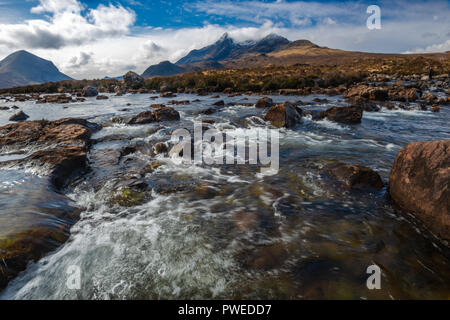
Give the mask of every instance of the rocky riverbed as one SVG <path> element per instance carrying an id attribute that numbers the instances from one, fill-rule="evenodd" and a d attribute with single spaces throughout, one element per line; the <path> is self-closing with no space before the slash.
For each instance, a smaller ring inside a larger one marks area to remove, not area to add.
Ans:
<path id="1" fill-rule="evenodd" d="M 387 81 L 379 79 L 322 94 L 280 96 L 273 93 L 264 97 L 255 94 L 129 93 L 121 88 L 114 88 L 99 99 L 92 88 L 78 95 L 28 95 L 0 97 L 0 193 L 0 288 L 0 298 L 116 299 L 197 298 L 313 299 L 330 298 L 367 299 L 448 298 L 450 293 L 448 232 L 450 110 L 448 104 L 448 77 L 433 81 Z M 278 128 L 280 133 L 280 169 L 277 175 L 263 175 L 258 165 L 182 165 L 171 150 L 170 135 L 177 128 L 193 129 L 193 122 L 202 120 L 204 126 L 237 136 L 253 136 L 259 129 Z M 382 290 L 371 291 L 366 288 L 367 266 L 378 264 L 382 270 Z M 67 271 L 72 265 L 81 268 L 81 290 L 70 290 L 66 285 Z M 29 117 L 18 122 L 8 120 L 20 111 Z M 440 141 L 433 144 L 409 144 L 417 141 Z"/>

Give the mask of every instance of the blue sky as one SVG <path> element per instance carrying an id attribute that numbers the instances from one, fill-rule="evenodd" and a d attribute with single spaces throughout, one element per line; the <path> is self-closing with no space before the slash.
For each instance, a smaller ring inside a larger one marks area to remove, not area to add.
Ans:
<path id="1" fill-rule="evenodd" d="M 190 50 L 210 44 L 227 31 L 237 41 L 261 38 L 270 33 L 277 33 L 291 40 L 308 39 L 320 45 L 341 49 L 376 52 L 433 52 L 450 50 L 450 1 L 444 0 L 422 1 L 410 0 L 388 1 L 300 1 L 276 0 L 266 1 L 244 0 L 184 0 L 180 1 L 158 0 L 154 1 L 136 0 L 103 1 L 93 0 L 0 0 L 0 59 L 16 50 L 24 49 L 51 60 L 63 71 L 76 78 L 89 78 L 121 74 L 128 69 L 142 72 L 150 65 L 165 60 L 176 61 Z M 370 30 L 366 27 L 367 7 L 374 4 L 381 6 L 382 30 Z"/>

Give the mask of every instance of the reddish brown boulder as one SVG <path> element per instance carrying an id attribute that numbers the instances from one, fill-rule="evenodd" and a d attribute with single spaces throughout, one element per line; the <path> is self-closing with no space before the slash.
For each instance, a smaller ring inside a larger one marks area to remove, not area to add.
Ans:
<path id="1" fill-rule="evenodd" d="M 416 142 L 410 144 L 399 152 L 395 160 L 390 176 L 390 194 L 394 202 L 406 211 L 415 215 L 418 219 L 422 221 L 427 228 L 442 238 L 448 240 L 450 240 L 450 140 L 439 140 L 441 141 L 423 142 Z"/>
<path id="2" fill-rule="evenodd" d="M 293 127 L 299 122 L 303 114 L 303 110 L 291 103 L 287 102 L 286 103 L 277 105 L 270 108 L 265 117 L 265 121 L 269 121 L 273 126 L 278 127 L 284 127 L 288 128 Z"/>
<path id="3" fill-rule="evenodd" d="M 262 97 L 264 98 L 259 99 L 256 104 L 255 107 L 258 108 L 269 108 L 275 105 L 272 99 L 267 97 Z"/>
<path id="4" fill-rule="evenodd" d="M 368 188 L 379 189 L 383 188 L 384 185 L 381 178 L 378 173 L 369 168 L 359 165 L 351 164 L 335 163 L 337 164 L 332 164 L 325 167 L 322 172 L 327 174 L 329 177 L 342 183 L 348 188 L 357 189 L 363 189 Z"/>
<path id="5" fill-rule="evenodd" d="M 362 108 L 359 106 L 351 106 L 347 107 L 333 107 L 325 111 L 320 114 L 320 118 L 326 118 L 332 121 L 340 123 L 349 124 L 357 124 L 361 123 L 363 112 Z"/>

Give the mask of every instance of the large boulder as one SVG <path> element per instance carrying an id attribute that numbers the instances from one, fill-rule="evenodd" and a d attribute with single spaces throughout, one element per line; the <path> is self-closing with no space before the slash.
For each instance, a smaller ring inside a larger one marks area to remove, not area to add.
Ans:
<path id="1" fill-rule="evenodd" d="M 134 72 L 130 71 L 123 76 L 124 82 L 127 88 L 134 89 L 139 89 L 144 87 L 145 83 L 145 81 L 143 77 Z"/>
<path id="2" fill-rule="evenodd" d="M 264 120 L 270 122 L 273 126 L 278 127 L 283 127 L 290 128 L 295 126 L 300 120 L 303 114 L 303 110 L 291 103 L 287 102 L 286 103 L 277 105 L 271 107 L 265 116 Z"/>
<path id="3" fill-rule="evenodd" d="M 320 113 L 319 118 L 326 118 L 331 121 L 339 123 L 348 124 L 357 124 L 361 123 L 363 112 L 362 108 L 359 106 L 351 106 L 347 107 L 332 107 L 323 112 Z"/>
<path id="4" fill-rule="evenodd" d="M 323 168 L 322 173 L 326 174 L 331 178 L 343 184 L 348 188 L 353 189 L 367 189 L 365 188 L 379 189 L 383 188 L 384 185 L 381 178 L 378 173 L 377 173 L 371 169 L 361 165 L 351 164 L 336 163 L 328 165 Z"/>
<path id="5" fill-rule="evenodd" d="M 259 99 L 256 104 L 255 107 L 258 108 L 269 108 L 275 105 L 272 99 L 267 97 L 262 97 L 264 98 Z"/>
<path id="6" fill-rule="evenodd" d="M 99 94 L 97 89 L 91 86 L 87 86 L 89 87 L 84 88 L 82 92 L 82 96 L 85 97 L 95 97 Z"/>
<path id="7" fill-rule="evenodd" d="M 446 240 L 450 240 L 450 140 L 439 140 L 441 141 L 423 142 L 416 142 L 410 144 L 399 152 L 395 160 L 390 176 L 390 194 L 393 201 L 404 210 L 415 215 L 418 219 L 422 221 L 427 228 L 437 235 Z"/>

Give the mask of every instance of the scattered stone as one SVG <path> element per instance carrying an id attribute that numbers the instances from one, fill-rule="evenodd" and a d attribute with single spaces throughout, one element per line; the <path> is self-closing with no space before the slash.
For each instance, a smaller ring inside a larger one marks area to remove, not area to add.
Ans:
<path id="1" fill-rule="evenodd" d="M 74 102 L 74 101 L 71 96 L 69 96 L 65 94 L 60 94 L 58 95 L 47 95 L 40 98 L 36 101 L 37 104 L 52 103 L 58 103 L 62 104 Z"/>
<path id="2" fill-rule="evenodd" d="M 167 153 L 168 151 L 168 147 L 167 143 L 161 142 L 156 144 L 155 144 L 152 149 L 152 151 L 155 155 L 163 153 Z"/>
<path id="3" fill-rule="evenodd" d="M 176 105 L 186 105 L 190 104 L 190 101 L 189 100 L 175 101 L 177 100 L 173 100 L 169 101 L 169 104 Z"/>
<path id="4" fill-rule="evenodd" d="M 164 92 L 160 94 L 160 97 L 165 98 L 171 98 L 176 97 L 176 94 L 173 93 L 169 91 L 170 92 Z"/>
<path id="5" fill-rule="evenodd" d="M 30 117 L 22 111 L 20 111 L 9 118 L 9 121 L 13 121 L 17 122 L 24 121 Z"/>
<path id="6" fill-rule="evenodd" d="M 103 95 L 99 95 L 95 98 L 98 100 L 107 100 L 110 98 L 107 96 Z"/>
<path id="7" fill-rule="evenodd" d="M 275 105 L 272 99 L 267 97 L 262 97 L 264 98 L 259 99 L 256 104 L 255 107 L 258 108 L 269 108 Z"/>
<path id="8" fill-rule="evenodd" d="M 433 106 L 429 109 L 433 112 L 436 113 L 440 112 L 441 108 L 441 106 L 437 105 L 435 106 Z"/>
<path id="9" fill-rule="evenodd" d="M 125 94 L 126 90 L 120 86 L 115 86 L 114 89 L 114 93 L 118 96 L 123 96 L 121 95 Z"/>

